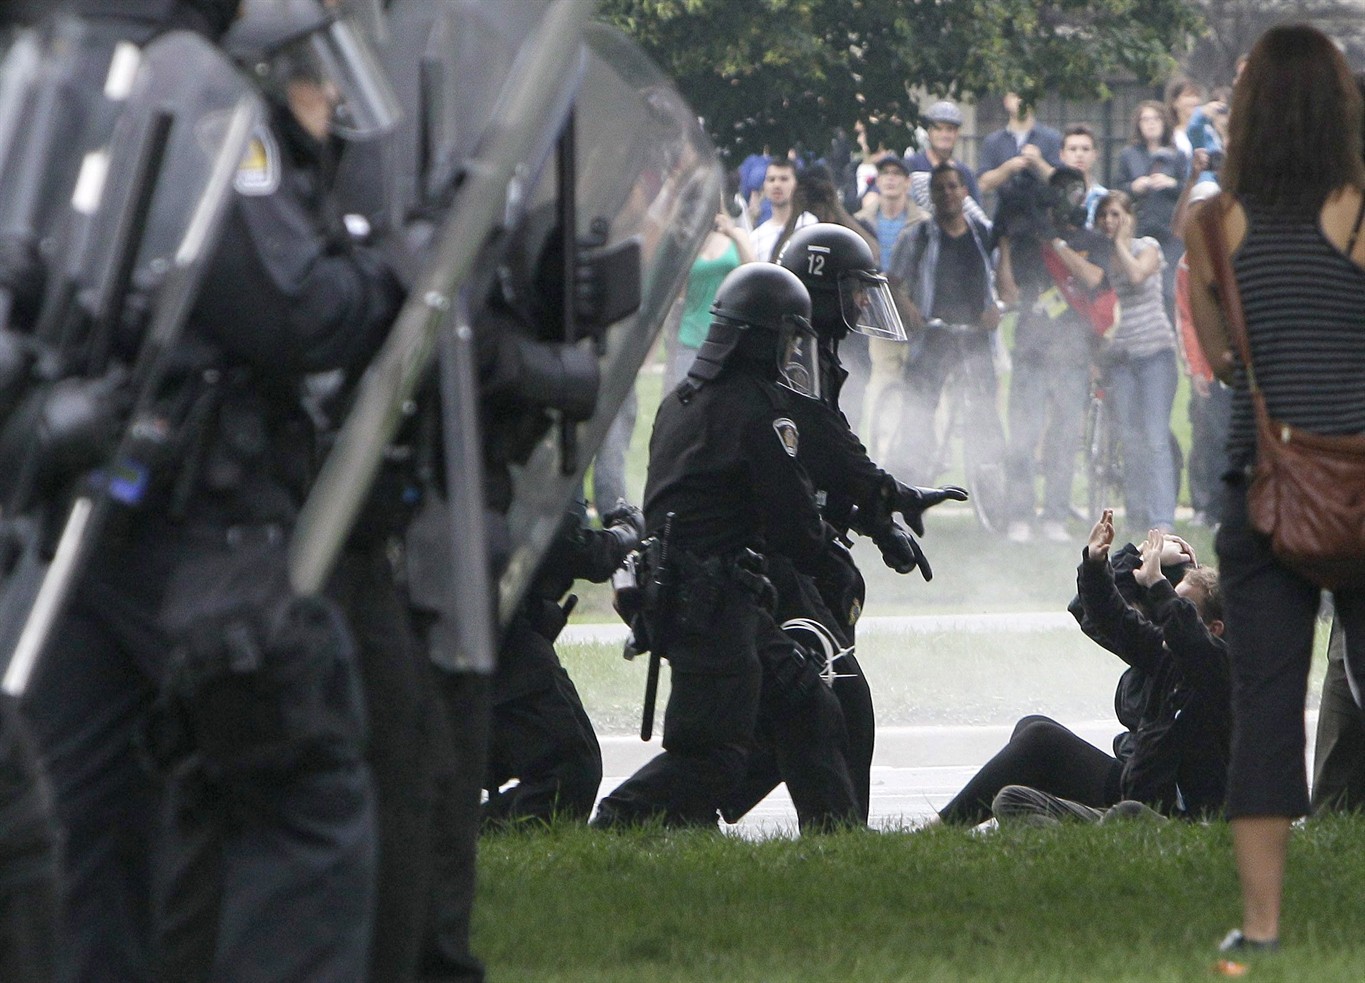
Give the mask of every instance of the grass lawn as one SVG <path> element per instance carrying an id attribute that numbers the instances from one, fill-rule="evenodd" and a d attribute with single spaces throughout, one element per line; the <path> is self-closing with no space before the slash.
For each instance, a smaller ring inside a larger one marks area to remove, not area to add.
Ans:
<path id="1" fill-rule="evenodd" d="M 1213 979 L 1214 947 L 1237 918 L 1237 893 L 1227 826 L 1127 824 L 1049 829 L 1010 829 L 984 835 L 944 828 L 753 842 L 705 833 L 606 834 L 579 828 L 492 835 L 482 842 L 474 942 L 494 981 L 773 981 L 1164 981 Z M 1256 981 L 1357 981 L 1365 977 L 1365 948 L 1359 944 L 1359 927 L 1365 920 L 1365 895 L 1351 887 L 1365 871 L 1365 821 L 1333 819 L 1314 822 L 1293 834 L 1281 953 L 1252 967 Z"/>

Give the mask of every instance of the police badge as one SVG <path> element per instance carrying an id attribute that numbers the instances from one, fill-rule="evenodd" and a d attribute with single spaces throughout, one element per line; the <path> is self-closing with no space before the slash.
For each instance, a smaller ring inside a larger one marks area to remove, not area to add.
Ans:
<path id="1" fill-rule="evenodd" d="M 773 421 L 773 427 L 787 454 L 794 459 L 798 455 L 799 433 L 796 425 L 790 418 L 780 418 Z"/>

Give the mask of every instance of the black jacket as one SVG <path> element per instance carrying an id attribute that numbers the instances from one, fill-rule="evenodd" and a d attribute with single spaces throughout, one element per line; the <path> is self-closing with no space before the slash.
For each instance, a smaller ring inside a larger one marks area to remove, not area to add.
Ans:
<path id="1" fill-rule="evenodd" d="M 810 480 L 797 458 L 804 434 L 793 415 L 791 402 L 802 399 L 752 372 L 742 363 L 727 368 L 717 379 L 695 386 L 688 380 L 663 399 L 654 423 L 644 501 L 645 522 L 650 533 L 662 531 L 667 513 L 674 512 L 673 541 L 676 547 L 701 558 L 732 556 L 744 548 L 787 555 L 802 570 L 813 570 L 830 539 L 816 505 Z"/>
<path id="2" fill-rule="evenodd" d="M 1124 599 L 1116 583 L 1113 566 L 1084 559 L 1078 568 L 1078 592 L 1087 633 L 1109 641 L 1104 645 L 1129 664 L 1116 693 L 1115 708 L 1128 731 L 1115 739 L 1115 753 L 1122 763 L 1121 790 L 1123 797 L 1148 803 L 1169 814 L 1200 815 L 1220 810 L 1225 793 L 1230 731 L 1230 677 L 1226 642 L 1208 632 L 1192 602 L 1179 597 L 1169 581 L 1162 581 L 1145 590 L 1133 583 L 1134 601 L 1147 605 L 1150 617 Z"/>

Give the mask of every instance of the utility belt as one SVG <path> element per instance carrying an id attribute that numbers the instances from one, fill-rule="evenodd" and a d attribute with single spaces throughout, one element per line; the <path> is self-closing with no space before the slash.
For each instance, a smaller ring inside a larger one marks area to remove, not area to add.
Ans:
<path id="1" fill-rule="evenodd" d="M 660 539 L 652 537 L 643 542 L 636 556 L 636 576 L 641 594 L 641 608 L 654 632 L 661 630 L 687 635 L 705 634 L 715 630 L 717 616 L 732 591 L 739 589 L 753 602 L 772 613 L 776 605 L 776 591 L 766 575 L 766 562 L 763 555 L 745 547 L 719 556 L 700 557 L 681 548 L 666 552 Z"/>

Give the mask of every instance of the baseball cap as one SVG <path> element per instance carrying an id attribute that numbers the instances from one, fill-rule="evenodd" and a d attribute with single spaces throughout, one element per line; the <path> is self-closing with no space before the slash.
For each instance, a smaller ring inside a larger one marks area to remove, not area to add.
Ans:
<path id="1" fill-rule="evenodd" d="M 907 176 L 910 174 L 910 169 L 903 158 L 896 154 L 892 153 L 888 153 L 877 159 L 875 163 L 878 172 L 889 166 L 894 167 L 898 169 Z"/>
<path id="2" fill-rule="evenodd" d="M 956 104 L 947 100 L 941 100 L 931 105 L 924 115 L 925 120 L 931 123 L 949 124 L 961 127 L 965 118 Z"/>

